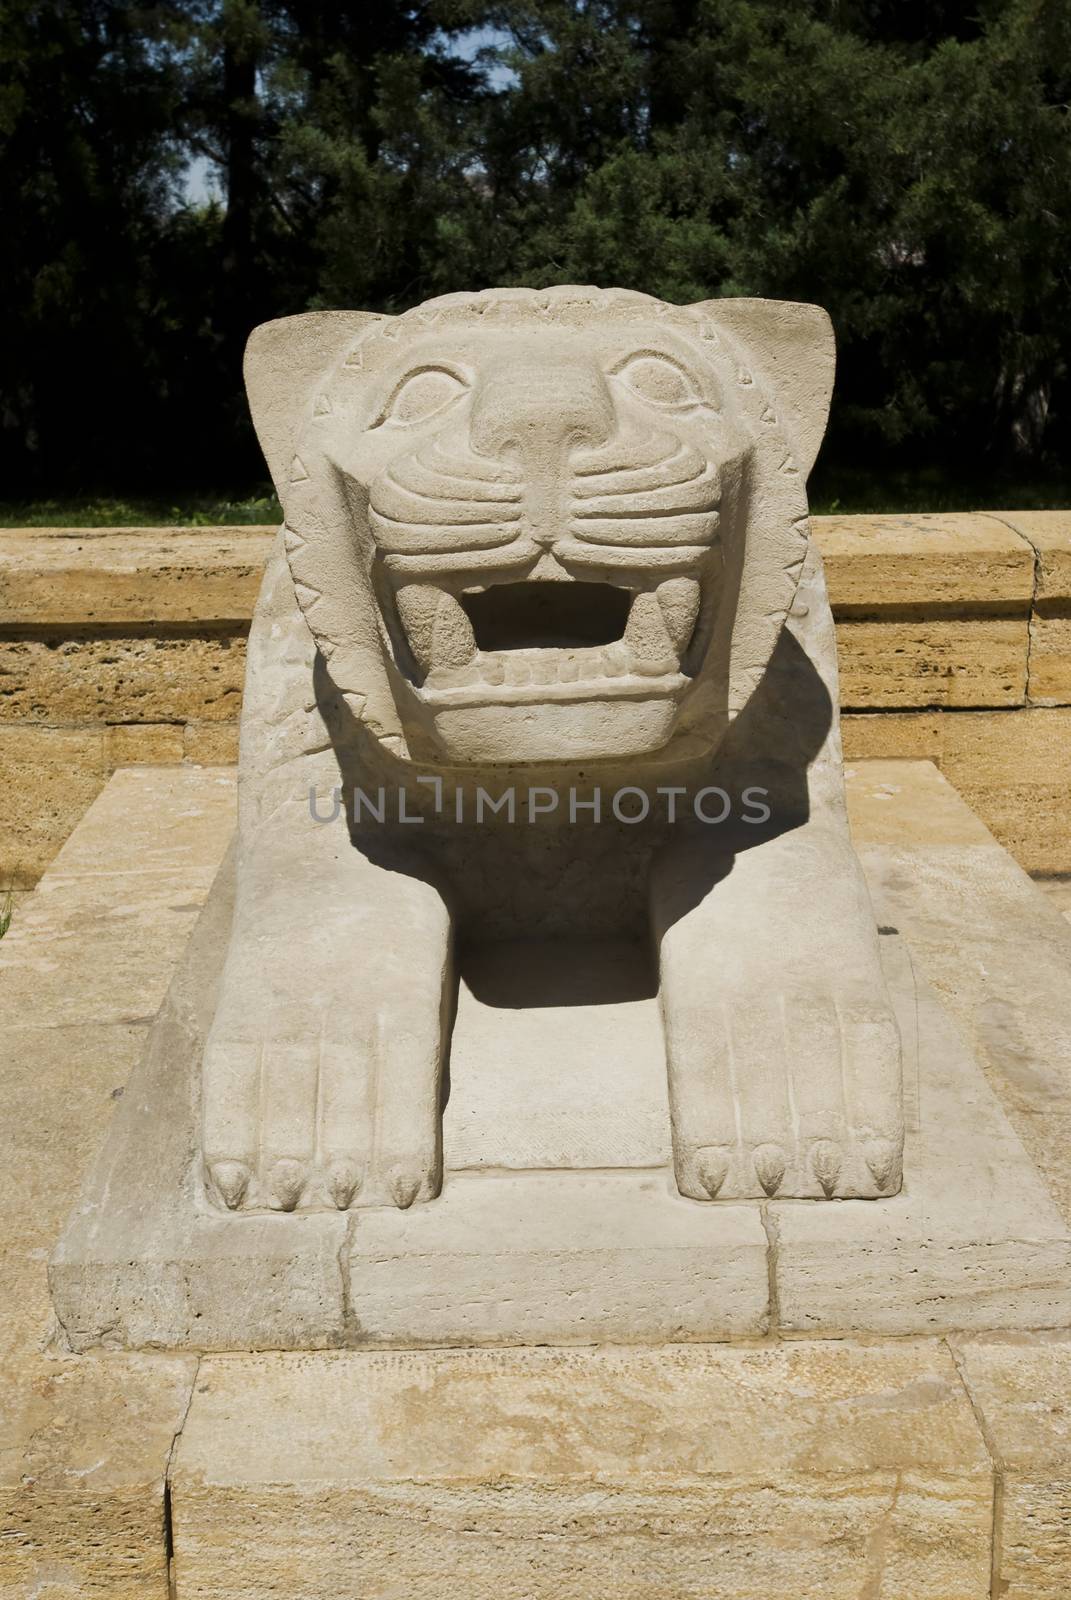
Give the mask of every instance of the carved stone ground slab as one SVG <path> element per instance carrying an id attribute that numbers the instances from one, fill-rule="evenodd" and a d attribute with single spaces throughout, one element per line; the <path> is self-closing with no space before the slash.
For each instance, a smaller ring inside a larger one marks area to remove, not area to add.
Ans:
<path id="1" fill-rule="evenodd" d="M 778 1331 L 904 1334 L 977 1329 L 1042 1329 L 1071 1325 L 1071 1236 L 964 1040 L 895 937 L 882 938 L 886 974 L 905 1045 L 907 1152 L 903 1193 L 880 1201 L 706 1205 L 680 1197 L 672 1180 L 655 998 L 639 998 L 620 947 L 612 944 L 594 964 L 607 986 L 569 990 L 568 965 L 541 978 L 558 1005 L 508 1006 L 524 951 L 481 952 L 470 962 L 455 1025 L 442 1194 L 434 1206 L 254 1216 L 224 1213 L 206 1202 L 197 1171 L 198 1061 L 213 1002 L 234 887 L 231 865 L 224 867 L 99 1161 L 52 1262 L 51 1281 L 57 1312 L 74 1349 L 107 1345 L 205 1350 L 719 1340 Z M 614 1114 L 614 1083 L 630 1086 L 629 1113 Z M 589 1110 L 600 1095 L 611 1108 L 591 1132 Z M 480 1069 L 490 1054 L 509 1080 L 505 1086 Z"/>
<path id="2" fill-rule="evenodd" d="M 992 1476 L 967 1397 L 948 1350 L 933 1340 L 872 1348 L 809 1341 L 761 1348 L 324 1354 L 205 1360 L 171 1480 L 177 1600 L 245 1600 L 251 1593 L 314 1600 L 337 1594 L 478 1600 L 571 1600 L 611 1594 L 619 1600 L 767 1600 L 774 1595 L 799 1600 L 982 1600 L 989 1590 Z"/>

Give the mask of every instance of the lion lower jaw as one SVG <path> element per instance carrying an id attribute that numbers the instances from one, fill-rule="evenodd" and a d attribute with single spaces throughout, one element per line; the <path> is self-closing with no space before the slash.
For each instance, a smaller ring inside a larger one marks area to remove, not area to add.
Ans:
<path id="1" fill-rule="evenodd" d="M 636 661 L 621 644 L 586 650 L 533 649 L 512 651 L 480 652 L 466 667 L 436 669 L 415 692 L 430 707 L 499 703 L 526 704 L 679 695 L 690 682 L 676 660 L 668 659 L 656 667 Z"/>

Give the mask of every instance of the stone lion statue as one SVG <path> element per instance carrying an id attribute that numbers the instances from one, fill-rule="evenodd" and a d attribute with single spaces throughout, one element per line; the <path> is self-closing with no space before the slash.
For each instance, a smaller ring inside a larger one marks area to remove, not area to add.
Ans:
<path id="1" fill-rule="evenodd" d="M 842 785 L 833 630 L 819 556 L 809 538 L 805 483 L 825 427 L 835 361 L 829 318 L 815 306 L 733 299 L 680 307 L 622 290 L 565 287 L 449 295 L 395 317 L 323 311 L 262 325 L 249 340 L 246 378 L 255 425 L 286 515 L 252 624 L 241 735 L 238 901 L 219 1003 L 203 1066 L 203 1171 L 212 1200 L 233 1209 L 399 1206 L 434 1201 L 442 1182 L 442 1115 L 459 951 L 471 940 L 625 932 L 651 941 L 663 1020 L 676 1186 L 689 1199 L 880 1197 L 899 1190 L 903 1134 L 899 1040 L 883 982 L 874 917 L 848 836 Z M 528 794 L 527 817 L 509 819 L 505 798 Z"/>

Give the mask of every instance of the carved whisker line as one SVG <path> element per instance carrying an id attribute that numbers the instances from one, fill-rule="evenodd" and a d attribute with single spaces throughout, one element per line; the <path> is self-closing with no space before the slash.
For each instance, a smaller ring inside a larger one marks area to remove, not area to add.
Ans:
<path id="1" fill-rule="evenodd" d="M 501 532 L 504 527 L 516 525 L 521 520 L 519 512 L 515 517 L 498 519 L 482 522 L 442 522 L 432 523 L 416 522 L 394 517 L 372 506 L 371 513 L 376 521 L 404 531 L 416 537 L 438 535 L 454 539 L 459 535 Z M 503 537 L 511 538 L 512 534 Z"/>
<path id="2" fill-rule="evenodd" d="M 580 480 L 603 477 L 617 473 L 629 473 L 658 472 L 696 454 L 691 446 L 674 440 L 666 454 L 653 460 L 637 462 L 626 455 L 618 455 L 609 462 L 603 462 L 575 469 L 575 477 Z"/>
<path id="3" fill-rule="evenodd" d="M 521 475 L 518 469 L 511 464 L 469 454 L 463 466 L 471 463 L 473 471 L 459 471 L 457 457 L 444 453 L 440 441 L 435 440 L 427 453 L 410 459 L 439 476 L 461 482 L 474 481 L 481 483 L 503 483 L 507 486 L 520 483 Z"/>
<path id="4" fill-rule="evenodd" d="M 716 477 L 715 469 L 708 463 L 700 458 L 694 463 L 690 460 L 687 465 L 694 468 L 685 475 L 674 477 L 655 473 L 654 469 L 638 469 L 634 474 L 620 473 L 603 475 L 620 477 L 625 480 L 621 488 L 610 490 L 598 482 L 589 486 L 577 482 L 571 491 L 576 499 L 592 499 L 605 498 L 616 494 L 629 495 L 639 493 L 684 488 L 707 477 Z"/>
<path id="5" fill-rule="evenodd" d="M 717 516 L 719 501 L 692 507 L 673 506 L 669 507 L 637 507 L 627 503 L 619 508 L 595 511 L 575 510 L 573 514 L 574 522 L 592 523 L 625 521 L 688 519 Z"/>
<path id="6" fill-rule="evenodd" d="M 465 496 L 449 494 L 449 486 L 455 484 L 464 489 L 465 493 L 471 495 L 474 489 L 485 489 L 496 492 L 490 497 L 507 502 L 517 499 L 523 491 L 520 478 L 507 481 L 475 474 L 461 475 L 444 471 L 419 458 L 409 458 L 389 465 L 383 480 L 398 488 L 417 495 L 429 494 L 412 480 L 406 481 L 402 474 L 425 474 L 440 487 L 443 499 L 461 499 Z"/>

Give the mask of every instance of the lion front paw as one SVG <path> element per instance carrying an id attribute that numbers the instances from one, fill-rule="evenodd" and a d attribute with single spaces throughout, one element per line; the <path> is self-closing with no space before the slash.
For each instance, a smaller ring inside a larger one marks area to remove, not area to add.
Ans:
<path id="1" fill-rule="evenodd" d="M 390 1205 L 402 1208 L 435 1197 L 441 1185 L 440 1066 L 442 1055 L 438 1007 L 419 1024 L 412 1013 L 393 1018 L 380 1012 L 361 1027 L 351 1018 L 288 1017 L 289 1028 L 274 1025 L 283 1019 L 237 1019 L 225 1000 L 206 1049 L 204 1064 L 204 1166 L 209 1195 L 227 1209 L 288 1211 Z"/>
<path id="2" fill-rule="evenodd" d="M 666 1005 L 675 1173 L 680 1193 L 695 1199 L 880 1197 L 898 1193 L 902 1179 L 903 1132 L 899 1035 L 895 1018 L 886 1003 L 855 990 L 769 996 L 733 994 L 701 1006 Z"/>

